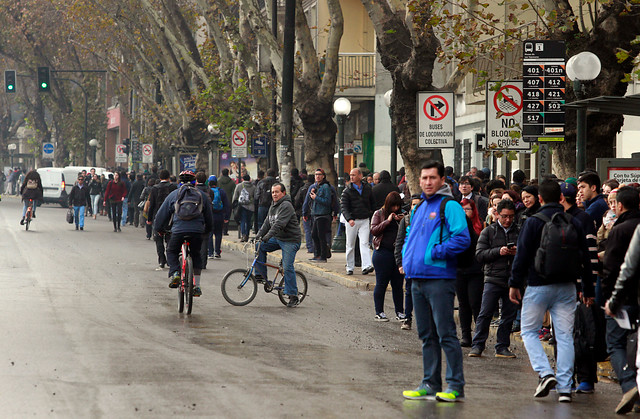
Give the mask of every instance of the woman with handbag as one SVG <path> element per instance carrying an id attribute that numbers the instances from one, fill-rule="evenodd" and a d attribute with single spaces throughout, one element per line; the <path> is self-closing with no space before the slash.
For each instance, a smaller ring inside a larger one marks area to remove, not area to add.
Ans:
<path id="1" fill-rule="evenodd" d="M 398 192 L 392 191 L 387 195 L 383 207 L 374 213 L 371 223 L 371 233 L 373 237 L 374 250 L 372 260 L 376 276 L 376 283 L 373 295 L 376 314 L 374 320 L 383 322 L 390 321 L 384 312 L 384 302 L 387 286 L 391 283 L 393 301 L 397 320 L 403 321 L 405 317 L 403 305 L 403 289 L 404 275 L 400 274 L 395 260 L 394 251 L 395 241 L 397 236 L 399 222 L 403 217 L 402 210 L 403 200 Z"/>
<path id="2" fill-rule="evenodd" d="M 122 216 L 123 204 L 124 200 L 128 193 L 127 188 L 123 181 L 120 178 L 120 173 L 116 171 L 114 174 L 114 179 L 109 182 L 105 192 L 104 205 L 106 206 L 108 200 L 110 203 L 111 211 L 114 228 L 114 232 L 120 232 L 122 228 L 120 228 Z"/>

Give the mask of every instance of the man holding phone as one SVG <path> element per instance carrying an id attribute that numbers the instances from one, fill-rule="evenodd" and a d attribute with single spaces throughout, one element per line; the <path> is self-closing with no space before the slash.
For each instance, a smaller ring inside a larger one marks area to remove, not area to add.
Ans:
<path id="1" fill-rule="evenodd" d="M 472 347 L 469 357 L 480 357 L 485 348 L 485 344 L 487 339 L 493 314 L 498 307 L 499 301 L 502 301 L 501 318 L 497 333 L 497 341 L 495 347 L 495 356 L 499 358 L 513 358 L 517 357 L 509 350 L 511 329 L 516 316 L 518 306 L 510 301 L 508 282 L 511 271 L 511 266 L 517 250 L 516 246 L 519 230 L 517 225 L 514 221 L 515 213 L 515 206 L 512 200 L 502 200 L 497 204 L 498 221 L 490 225 L 481 232 L 476 249 L 476 256 L 479 262 L 483 264 L 484 274 L 484 288 L 479 316 L 477 320 L 475 334 L 472 341 Z"/>

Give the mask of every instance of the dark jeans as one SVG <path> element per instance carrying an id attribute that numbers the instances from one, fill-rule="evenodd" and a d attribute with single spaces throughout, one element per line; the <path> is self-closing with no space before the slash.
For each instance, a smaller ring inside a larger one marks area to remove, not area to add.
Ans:
<path id="1" fill-rule="evenodd" d="M 446 371 L 446 379 L 449 389 L 457 391 L 464 396 L 464 379 L 462 353 L 460 343 L 457 337 L 456 328 L 453 313 L 455 293 L 455 279 L 418 279 L 412 278 L 412 293 L 417 329 L 419 337 L 422 341 L 423 369 L 424 374 L 422 383 L 428 385 L 437 392 L 442 391 L 442 379 L 441 375 L 442 359 L 442 351 L 444 351 L 447 362 Z"/>
<path id="2" fill-rule="evenodd" d="M 240 230 L 241 236 L 249 236 L 249 234 L 253 212 L 246 209 L 247 208 L 241 207 L 240 210 Z"/>
<path id="3" fill-rule="evenodd" d="M 472 318 L 477 323 L 482 301 L 482 297 L 484 284 L 484 279 L 482 274 L 479 276 L 458 276 L 456 280 L 456 291 L 459 307 L 459 319 L 462 337 L 471 340 L 471 336 L 472 330 L 471 326 Z"/>
<path id="4" fill-rule="evenodd" d="M 115 229 L 119 228 L 121 221 L 122 217 L 123 203 L 122 201 L 118 202 L 114 202 L 112 201 L 110 207 L 111 205 L 111 211 L 113 224 Z"/>
<path id="5" fill-rule="evenodd" d="M 152 236 L 153 230 L 153 225 L 151 224 L 147 224 L 145 219 L 146 235 L 146 236 L 149 240 Z"/>
<path id="6" fill-rule="evenodd" d="M 171 277 L 173 273 L 180 271 L 179 256 L 182 244 L 185 238 L 188 237 L 191 257 L 193 262 L 194 274 L 199 276 L 202 266 L 202 262 L 200 254 L 200 250 L 202 245 L 202 233 L 172 233 L 167 246 L 167 259 L 169 266 L 169 277 Z"/>
<path id="7" fill-rule="evenodd" d="M 219 255 L 221 254 L 221 245 L 224 227 L 229 223 L 224 223 L 223 219 L 218 220 L 214 218 L 213 229 L 208 238 L 208 256 Z M 215 246 L 214 243 L 214 236 L 215 238 Z"/>
<path id="8" fill-rule="evenodd" d="M 165 245 L 168 245 L 172 233 L 168 232 L 163 235 L 159 235 L 155 230 L 153 233 L 153 237 L 156 244 L 156 248 L 158 257 L 158 261 L 159 265 L 163 265 L 163 266 L 167 264 L 167 259 L 165 251 Z"/>
<path id="9" fill-rule="evenodd" d="M 384 299 L 388 285 L 391 284 L 393 301 L 396 314 L 399 313 L 404 313 L 403 304 L 403 292 L 402 288 L 404 280 L 404 276 L 399 273 L 395 260 L 393 251 L 389 249 L 381 248 L 373 252 L 372 261 L 375 270 L 376 278 L 376 283 L 373 294 L 376 314 L 384 311 Z"/>
<path id="10" fill-rule="evenodd" d="M 314 252 L 314 256 L 324 259 L 329 258 L 329 244 L 327 241 L 327 233 L 331 231 L 331 215 L 325 215 L 323 216 L 314 216 L 313 219 L 312 235 Z"/>
<path id="11" fill-rule="evenodd" d="M 313 219 L 314 218 L 310 217 L 305 222 L 303 219 L 303 226 L 305 234 L 305 243 L 307 250 L 308 253 L 314 253 L 314 257 L 315 256 L 315 252 L 313 240 L 312 235 Z"/>
<path id="12" fill-rule="evenodd" d="M 413 304 L 411 289 L 412 285 L 412 280 L 409 278 L 405 277 L 405 315 L 408 321 L 411 321 L 412 318 Z"/>
<path id="13" fill-rule="evenodd" d="M 482 303 L 480 313 L 477 319 L 475 334 L 472 343 L 472 347 L 477 347 L 484 351 L 486 341 L 488 337 L 490 326 L 494 311 L 498 308 L 499 301 L 503 302 L 500 321 L 497 332 L 497 341 L 495 346 L 495 350 L 507 349 L 510 345 L 510 335 L 513 322 L 515 319 L 518 306 L 509 300 L 509 288 L 490 283 L 485 283 L 482 298 Z"/>
<path id="14" fill-rule="evenodd" d="M 636 373 L 633 367 L 628 365 L 627 354 L 627 340 L 632 331 L 621 328 L 613 318 L 606 316 L 606 332 L 607 350 L 610 356 L 610 362 L 618 378 L 623 394 L 636 386 Z"/>
<path id="15" fill-rule="evenodd" d="M 202 241 L 200 249 L 201 267 L 202 269 L 206 269 L 208 260 L 207 255 L 208 257 L 208 242 L 210 234 L 211 233 L 205 233 L 201 236 Z"/>
<path id="16" fill-rule="evenodd" d="M 256 232 L 260 230 L 266 218 L 269 208 L 269 206 L 258 206 L 257 217 L 257 228 Z"/>

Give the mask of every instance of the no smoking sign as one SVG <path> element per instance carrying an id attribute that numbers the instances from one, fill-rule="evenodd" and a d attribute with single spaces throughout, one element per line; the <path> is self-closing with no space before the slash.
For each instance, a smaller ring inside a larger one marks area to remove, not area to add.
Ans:
<path id="1" fill-rule="evenodd" d="M 233 130 L 231 133 L 231 140 L 232 156 L 239 158 L 247 158 L 247 132 L 238 130 Z"/>

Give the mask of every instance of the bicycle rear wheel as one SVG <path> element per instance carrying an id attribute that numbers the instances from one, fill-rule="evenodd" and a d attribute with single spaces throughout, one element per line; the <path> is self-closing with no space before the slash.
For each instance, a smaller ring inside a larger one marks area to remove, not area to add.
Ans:
<path id="1" fill-rule="evenodd" d="M 30 208 L 28 208 L 25 217 L 25 230 L 28 231 L 32 216 L 31 215 L 32 209 Z"/>
<path id="2" fill-rule="evenodd" d="M 298 290 L 298 300 L 299 298 L 298 305 L 303 301 L 307 294 L 307 280 L 305 276 L 301 272 L 296 272 L 296 282 Z M 278 296 L 280 300 L 284 305 L 288 305 L 288 300 L 284 298 L 287 296 L 284 293 L 284 279 L 283 277 L 279 284 L 278 289 Z"/>
<path id="3" fill-rule="evenodd" d="M 193 305 L 194 275 L 193 264 L 191 256 L 188 256 L 184 274 L 185 292 L 185 303 L 188 315 L 190 315 L 192 311 Z"/>
<path id="4" fill-rule="evenodd" d="M 257 293 L 257 283 L 253 275 L 249 275 L 249 271 L 245 269 L 236 269 L 228 272 L 224 277 L 221 284 L 221 291 L 226 301 L 235 306 L 243 306 L 249 304 L 255 297 Z"/>
<path id="5" fill-rule="evenodd" d="M 183 313 L 184 309 L 185 301 L 185 290 L 183 281 L 181 279 L 179 286 L 178 285 L 179 309 L 179 313 Z M 179 257 L 180 265 L 181 267 L 182 265 L 182 256 Z"/>

